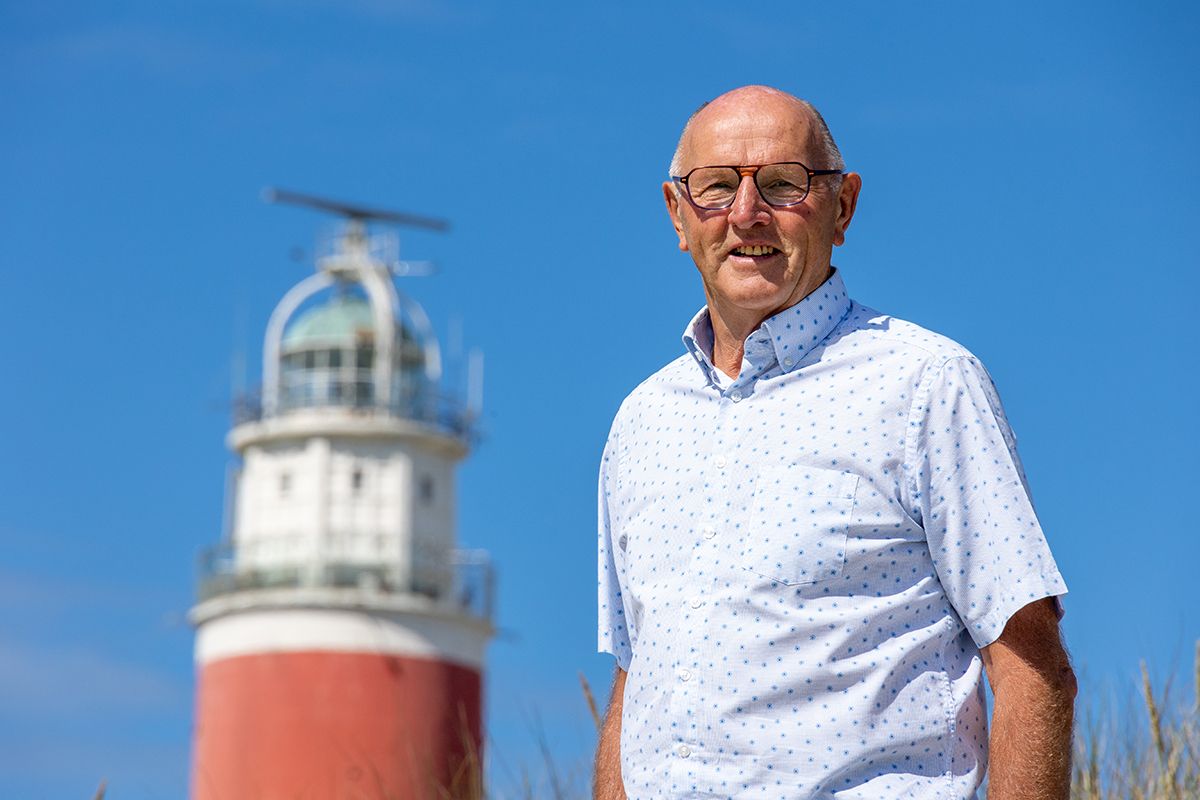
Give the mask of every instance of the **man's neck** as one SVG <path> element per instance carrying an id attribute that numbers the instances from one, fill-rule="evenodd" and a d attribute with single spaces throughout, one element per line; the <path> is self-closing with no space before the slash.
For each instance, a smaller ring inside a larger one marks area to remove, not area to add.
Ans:
<path id="1" fill-rule="evenodd" d="M 745 309 L 724 303 L 706 289 L 710 322 L 713 333 L 712 364 L 729 378 L 736 378 L 740 371 L 744 353 L 745 341 L 765 320 L 786 309 L 797 304 L 823 284 L 833 273 L 834 269 L 830 266 L 819 281 L 798 297 L 790 298 L 782 305 L 764 312 Z"/>
<path id="2" fill-rule="evenodd" d="M 731 378 L 736 378 L 740 371 L 743 358 L 745 341 L 748 337 L 770 314 L 756 318 L 750 317 L 741 319 L 739 324 L 731 324 L 726 315 L 714 312 L 711 302 L 709 316 L 713 332 L 712 362 L 715 367 Z"/>

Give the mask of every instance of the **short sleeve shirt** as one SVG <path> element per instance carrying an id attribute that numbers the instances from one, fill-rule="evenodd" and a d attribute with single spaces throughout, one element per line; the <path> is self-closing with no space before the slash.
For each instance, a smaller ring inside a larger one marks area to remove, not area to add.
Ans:
<path id="1" fill-rule="evenodd" d="M 987 370 L 970 352 L 947 338 L 852 302 L 836 271 L 816 292 L 765 321 L 747 340 L 740 374 L 732 380 L 713 367 L 711 325 L 703 309 L 684 332 L 685 353 L 636 388 L 620 406 L 603 454 L 599 495 L 599 647 L 627 671 L 621 737 L 622 774 L 630 798 L 904 798 L 945 800 L 973 796 L 986 770 L 987 734 L 979 648 L 995 641 L 1014 612 L 1033 601 L 1067 592 L 1038 522 L 1010 428 Z"/>

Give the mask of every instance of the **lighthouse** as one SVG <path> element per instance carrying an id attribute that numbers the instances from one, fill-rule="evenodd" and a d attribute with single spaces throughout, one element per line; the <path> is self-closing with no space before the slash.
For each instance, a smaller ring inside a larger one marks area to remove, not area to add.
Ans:
<path id="1" fill-rule="evenodd" d="M 192 800 L 303 798 L 456 798 L 479 795 L 484 649 L 491 635 L 492 571 L 486 554 L 457 547 L 455 471 L 471 447 L 475 408 L 448 393 L 440 345 L 421 306 L 398 290 L 395 235 L 373 230 L 380 223 L 443 227 L 439 221 L 354 207 L 302 195 L 278 193 L 273 198 L 337 212 L 346 220 L 312 274 L 285 294 L 270 316 L 264 338 L 261 394 L 239 405 L 227 441 L 234 456 L 227 484 L 226 533 L 202 558 L 197 603 L 190 613 L 196 632 L 197 687 L 191 785 Z"/>

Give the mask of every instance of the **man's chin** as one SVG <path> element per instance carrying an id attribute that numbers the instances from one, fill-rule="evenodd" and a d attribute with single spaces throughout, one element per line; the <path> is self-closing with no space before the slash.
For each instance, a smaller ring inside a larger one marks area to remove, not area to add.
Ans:
<path id="1" fill-rule="evenodd" d="M 719 287 L 726 290 L 720 293 L 720 299 L 733 306 L 749 311 L 771 312 L 787 305 L 796 287 L 780 286 L 759 278 L 740 281 L 734 286 Z"/>

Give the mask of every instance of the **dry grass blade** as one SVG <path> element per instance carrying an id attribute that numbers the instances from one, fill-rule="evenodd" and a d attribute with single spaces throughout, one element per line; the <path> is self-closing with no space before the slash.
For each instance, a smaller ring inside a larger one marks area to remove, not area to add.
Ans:
<path id="1" fill-rule="evenodd" d="M 94 796 L 93 800 L 104 800 L 106 792 L 106 779 L 102 779 L 98 787 Z"/>
<path id="2" fill-rule="evenodd" d="M 1099 757 L 1100 747 L 1100 736 L 1098 726 L 1089 718 L 1087 738 L 1080 736 L 1076 743 L 1072 784 L 1078 797 L 1086 798 L 1086 800 L 1104 800 L 1101 794 L 1100 761 Z"/>
<path id="3" fill-rule="evenodd" d="M 600 731 L 602 727 L 602 722 L 595 699 L 588 682 L 583 673 L 579 672 L 578 674 L 582 689 L 590 712 L 597 731 Z"/>
<path id="4" fill-rule="evenodd" d="M 1154 749 L 1157 755 L 1160 768 L 1165 769 L 1167 765 L 1168 757 L 1163 737 L 1161 717 L 1158 706 L 1155 700 L 1145 661 L 1140 662 L 1142 682 L 1143 700 L 1148 712 L 1150 732 Z"/>
<path id="5" fill-rule="evenodd" d="M 1179 743 L 1174 736 L 1165 736 L 1161 708 L 1166 706 L 1167 697 L 1165 691 L 1161 705 L 1156 701 L 1144 660 L 1141 664 L 1143 696 L 1149 715 L 1150 730 L 1160 772 L 1160 779 L 1154 782 L 1168 800 L 1181 800 L 1177 777 L 1180 766 L 1178 751 Z"/>

